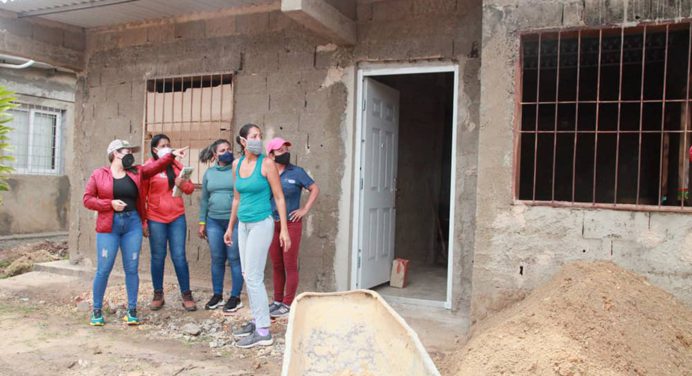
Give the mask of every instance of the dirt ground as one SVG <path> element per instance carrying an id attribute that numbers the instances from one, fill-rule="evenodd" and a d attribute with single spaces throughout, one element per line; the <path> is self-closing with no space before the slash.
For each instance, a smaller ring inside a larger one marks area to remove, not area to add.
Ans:
<path id="1" fill-rule="evenodd" d="M 480 324 L 467 344 L 460 351 L 454 352 L 443 362 L 443 374 L 460 375 L 692 375 L 692 310 L 666 292 L 652 285 L 644 278 L 607 262 L 575 262 L 566 266 L 548 283 L 535 290 L 524 300 Z"/>
<path id="2" fill-rule="evenodd" d="M 272 322 L 275 345 L 266 348 L 243 350 L 235 347 L 230 329 L 244 323 L 250 316 L 246 296 L 242 297 L 245 307 L 231 316 L 225 316 L 219 311 L 204 311 L 203 306 L 210 296 L 209 291 L 192 288 L 199 311 L 190 313 L 183 310 L 179 292 L 175 283 L 166 283 L 164 288 L 166 303 L 162 310 L 154 312 L 147 308 L 152 295 L 151 282 L 140 274 L 138 310 L 142 325 L 128 328 L 121 320 L 125 313 L 127 299 L 123 280 L 115 275 L 111 276 L 104 301 L 105 327 L 89 327 L 88 322 L 91 306 L 91 280 L 83 277 L 71 277 L 43 272 L 29 272 L 33 263 L 65 258 L 67 253 L 67 246 L 63 239 L 0 241 L 0 349 L 11 349 L 0 352 L 0 376 L 9 375 L 207 375 L 217 373 L 227 375 L 280 375 L 285 343 L 286 318 Z M 435 363 L 439 363 L 449 351 L 457 347 L 465 332 L 463 321 L 446 310 L 391 304 L 418 334 Z M 20 265 L 16 276 L 9 278 L 5 273 L 11 264 Z M 168 276 L 166 282 L 176 280 Z"/>
<path id="3" fill-rule="evenodd" d="M 174 285 L 167 285 L 166 305 L 160 311 L 152 312 L 146 306 L 151 296 L 151 287 L 140 286 L 139 313 L 143 325 L 130 328 L 121 321 L 126 301 L 123 281 L 112 280 L 108 287 L 106 299 L 108 306 L 104 313 L 107 324 L 103 327 L 88 327 L 90 281 L 77 277 L 70 277 L 41 272 L 31 272 L 0 281 L 0 334 L 0 375 L 169 375 L 279 375 L 281 367 L 286 319 L 277 320 L 271 326 L 276 341 L 272 347 L 244 350 L 235 348 L 229 329 L 248 320 L 249 310 L 245 307 L 232 316 L 224 317 L 221 312 L 200 310 L 190 313 L 184 311 Z M 200 309 L 209 296 L 195 296 Z"/>

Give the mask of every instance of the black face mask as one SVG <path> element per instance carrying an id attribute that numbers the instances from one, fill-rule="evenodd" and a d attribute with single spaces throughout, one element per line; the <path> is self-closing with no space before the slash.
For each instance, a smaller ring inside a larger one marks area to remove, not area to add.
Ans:
<path id="1" fill-rule="evenodd" d="M 284 165 L 288 165 L 290 162 L 290 153 L 286 152 L 288 153 L 283 153 L 285 154 L 275 156 L 274 161 L 277 163 Z"/>
<path id="2" fill-rule="evenodd" d="M 127 170 L 128 169 L 132 168 L 135 162 L 135 159 L 133 155 L 131 154 L 127 154 L 121 159 L 123 166 L 123 168 Z"/>

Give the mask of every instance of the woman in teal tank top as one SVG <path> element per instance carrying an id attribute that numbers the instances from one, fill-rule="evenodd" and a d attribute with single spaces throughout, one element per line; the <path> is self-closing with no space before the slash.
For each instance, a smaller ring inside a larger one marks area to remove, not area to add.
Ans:
<path id="1" fill-rule="evenodd" d="M 273 197 L 279 214 L 281 230 L 279 235 L 281 247 L 287 252 L 291 247 L 287 226 L 286 206 L 278 170 L 273 160 L 262 155 L 263 148 L 261 131 L 257 125 L 247 124 L 242 127 L 236 140 L 243 150 L 240 160 L 234 161 L 233 168 L 235 178 L 234 195 L 230 221 L 224 239 L 227 244 L 231 244 L 234 224 L 238 220 L 238 241 L 241 263 L 251 309 L 254 320 L 233 331 L 234 336 L 238 337 L 237 346 L 243 348 L 249 348 L 257 346 L 267 346 L 273 344 L 273 339 L 269 331 L 270 323 L 269 306 L 264 280 L 264 274 L 269 248 L 273 238 L 274 224 L 270 199 Z"/>

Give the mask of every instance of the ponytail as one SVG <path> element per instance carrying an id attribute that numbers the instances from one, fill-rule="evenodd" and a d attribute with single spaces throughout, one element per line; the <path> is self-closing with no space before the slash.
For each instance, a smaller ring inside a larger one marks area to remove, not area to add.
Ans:
<path id="1" fill-rule="evenodd" d="M 216 150 L 219 145 L 225 144 L 232 145 L 229 141 L 225 139 L 218 139 L 208 146 L 200 150 L 199 156 L 199 160 L 203 163 L 207 163 L 213 160 Z"/>

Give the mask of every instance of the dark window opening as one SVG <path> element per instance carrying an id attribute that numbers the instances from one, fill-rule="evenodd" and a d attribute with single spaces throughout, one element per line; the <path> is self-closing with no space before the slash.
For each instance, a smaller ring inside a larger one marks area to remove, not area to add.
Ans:
<path id="1" fill-rule="evenodd" d="M 517 195 L 520 200 L 554 203 L 607 204 L 614 207 L 637 208 L 632 205 L 685 208 L 692 205 L 687 194 L 689 183 L 689 150 L 692 137 L 690 122 L 690 83 L 691 23 L 623 28 L 536 33 L 522 36 L 521 109 Z"/>

